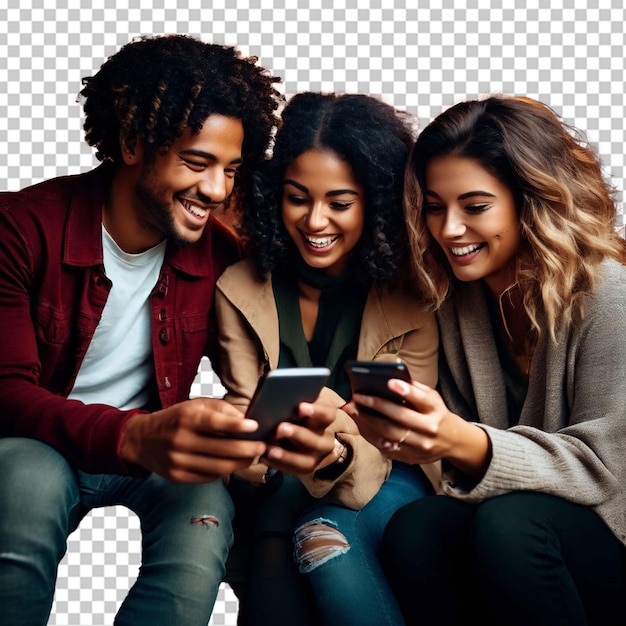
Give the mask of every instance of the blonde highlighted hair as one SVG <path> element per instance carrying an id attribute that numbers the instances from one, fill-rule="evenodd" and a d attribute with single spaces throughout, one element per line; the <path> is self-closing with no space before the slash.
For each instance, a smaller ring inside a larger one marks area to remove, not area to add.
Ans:
<path id="1" fill-rule="evenodd" d="M 474 159 L 488 172 L 511 189 L 517 205 L 524 242 L 515 261 L 515 281 L 522 290 L 525 308 L 533 326 L 539 334 L 547 331 L 553 338 L 558 328 L 566 328 L 583 315 L 583 296 L 593 291 L 599 276 L 599 265 L 606 258 L 614 258 L 626 265 L 626 242 L 615 231 L 616 209 L 613 189 L 603 177 L 599 159 L 579 131 L 565 124 L 549 106 L 527 98 L 492 96 L 485 99 L 459 103 L 442 113 L 421 132 L 411 153 L 407 167 L 404 200 L 414 273 L 419 291 L 437 308 L 453 289 L 455 279 L 444 253 L 432 238 L 426 226 L 423 193 L 426 167 L 432 158 L 449 155 Z"/>

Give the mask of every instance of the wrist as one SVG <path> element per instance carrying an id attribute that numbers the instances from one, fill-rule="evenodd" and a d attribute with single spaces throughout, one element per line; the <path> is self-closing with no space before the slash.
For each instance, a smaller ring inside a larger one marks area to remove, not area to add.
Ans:
<path id="1" fill-rule="evenodd" d="M 268 467 L 262 477 L 262 483 L 265 484 L 269 483 L 279 472 L 275 469 L 270 467 Z"/>
<path id="2" fill-rule="evenodd" d="M 127 464 L 137 464 L 138 461 L 137 446 L 136 442 L 138 438 L 136 434 L 139 425 L 138 423 L 141 413 L 135 413 L 128 418 L 121 432 L 118 445 L 118 453 L 122 461 Z"/>
<path id="3" fill-rule="evenodd" d="M 335 440 L 339 443 L 337 454 L 337 457 L 334 463 L 337 464 L 343 464 L 347 461 L 348 455 L 348 446 L 342 442 L 338 439 Z"/>
<path id="4" fill-rule="evenodd" d="M 335 461 L 315 472 L 316 478 L 320 480 L 335 480 L 343 473 L 351 461 L 353 452 L 352 447 L 348 444 L 335 437 L 335 451 L 336 457 Z"/>
<path id="5" fill-rule="evenodd" d="M 480 480 L 484 474 L 491 460 L 491 441 L 486 431 L 482 428 L 471 422 L 464 422 L 463 445 L 457 446 L 454 454 L 448 456 L 448 460 L 460 470 L 464 473 L 476 480 Z"/>

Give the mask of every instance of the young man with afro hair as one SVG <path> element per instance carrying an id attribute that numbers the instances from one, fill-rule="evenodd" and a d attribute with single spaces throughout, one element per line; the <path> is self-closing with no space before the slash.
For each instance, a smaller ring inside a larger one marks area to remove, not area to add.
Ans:
<path id="1" fill-rule="evenodd" d="M 86 139 L 102 163 L 89 173 L 50 180 L 17 192 L 0 194 L 0 504 L 0 622 L 4 625 L 45 625 L 52 606 L 57 569 L 70 534 L 92 507 L 122 504 L 140 517 L 142 533 L 142 565 L 136 582 L 118 612 L 115 624 L 207 626 L 232 542 L 232 503 L 221 478 L 246 467 L 261 455 L 275 469 L 297 473 L 308 472 L 333 448 L 332 436 L 324 432 L 335 412 L 318 405 L 302 405 L 303 426 L 281 425 L 295 452 L 236 436 L 257 426 L 221 399 L 188 397 L 203 354 L 216 365 L 217 340 L 213 308 L 214 284 L 222 271 L 239 257 L 239 243 L 230 230 L 210 215 L 233 201 L 240 205 L 255 192 L 254 173 L 267 154 L 282 98 L 274 86 L 279 80 L 231 47 L 206 43 L 183 34 L 135 39 L 109 58 L 95 75 L 82 81 Z"/>

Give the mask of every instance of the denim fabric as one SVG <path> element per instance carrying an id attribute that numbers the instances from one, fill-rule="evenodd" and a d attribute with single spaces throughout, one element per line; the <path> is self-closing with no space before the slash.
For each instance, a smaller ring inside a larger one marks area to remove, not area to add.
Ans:
<path id="1" fill-rule="evenodd" d="M 325 626 L 340 625 L 378 626 L 385 624 L 396 626 L 404 624 L 402 614 L 384 574 L 377 555 L 386 525 L 393 513 L 406 504 L 432 493 L 432 486 L 420 470 L 399 462 L 394 462 L 391 474 L 374 498 L 363 508 L 357 511 L 329 503 L 321 504 L 312 508 L 301 518 L 300 525 L 295 535 L 296 555 L 301 571 L 307 575 L 313 588 L 322 622 Z M 324 527 L 324 536 L 318 536 L 327 547 L 329 540 L 334 548 L 316 550 L 311 561 L 303 553 L 308 551 L 302 544 L 316 532 L 320 533 L 320 525 Z"/>
<path id="2" fill-rule="evenodd" d="M 232 539 L 232 502 L 222 482 L 197 485 L 175 484 L 155 475 L 139 478 L 112 475 L 76 473 L 59 453 L 45 444 L 31 439 L 9 438 L 0 440 L 0 621 L 3 626 L 46 625 L 51 608 L 58 564 L 66 550 L 66 539 L 91 508 L 121 504 L 135 512 L 140 519 L 142 534 L 142 564 L 138 578 L 121 607 L 115 622 L 117 626 L 169 625 L 207 626 L 224 572 L 224 564 Z"/>

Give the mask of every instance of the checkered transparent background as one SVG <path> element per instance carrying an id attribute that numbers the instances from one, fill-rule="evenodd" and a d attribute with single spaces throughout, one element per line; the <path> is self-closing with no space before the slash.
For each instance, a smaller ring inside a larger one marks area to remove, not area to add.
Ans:
<path id="1" fill-rule="evenodd" d="M 531 96 L 552 105 L 568 122 L 586 131 L 602 158 L 607 176 L 620 191 L 625 185 L 625 11 L 622 0 L 438 0 L 252 0 L 177 0 L 175 10 L 164 0 L 57 0 L 4 0 L 0 5 L 0 188 L 14 190 L 51 177 L 88 170 L 96 163 L 82 136 L 82 115 L 76 100 L 82 77 L 94 73 L 106 58 L 134 36 L 151 33 L 188 33 L 210 41 L 236 45 L 283 77 L 286 96 L 304 89 L 372 93 L 415 115 L 421 128 L 443 109 L 460 100 L 496 92 Z M 122 508 L 94 511 L 70 539 L 68 553 L 62 564 L 50 624 L 109 624 L 138 570 L 140 536 L 137 519 Z M 221 591 L 210 624 L 235 624 L 236 599 L 226 586 Z M 222 395 L 221 387 L 206 364 L 201 369 L 193 390 L 194 395 Z M 622 213 L 617 226 L 625 225 Z"/>

